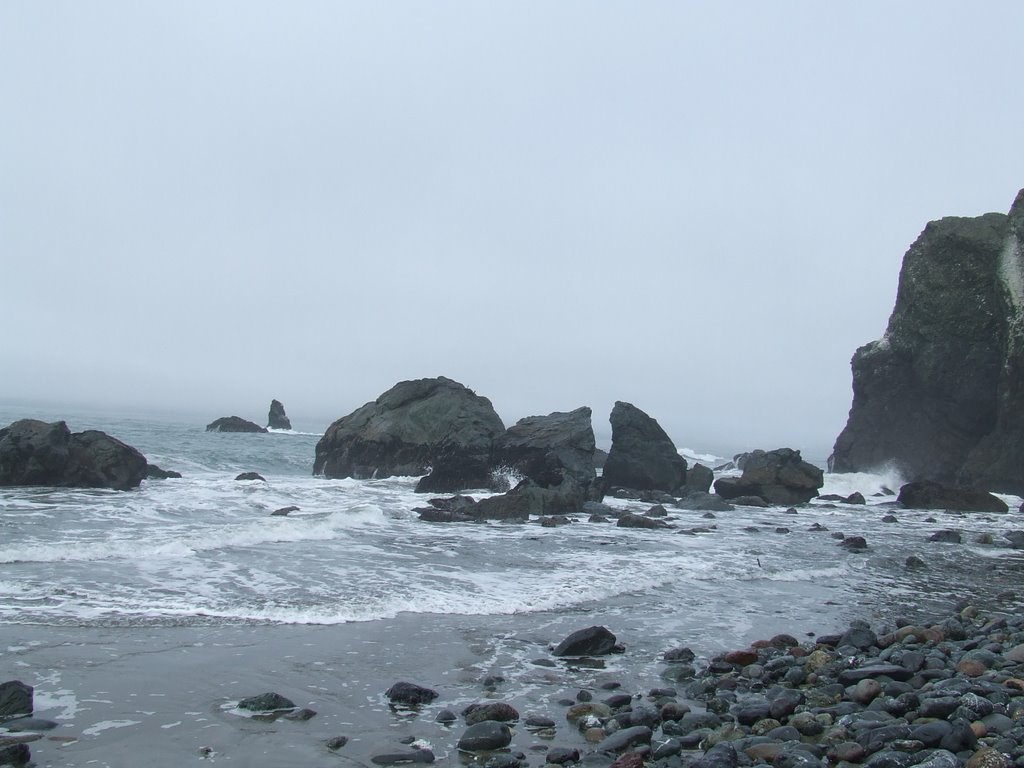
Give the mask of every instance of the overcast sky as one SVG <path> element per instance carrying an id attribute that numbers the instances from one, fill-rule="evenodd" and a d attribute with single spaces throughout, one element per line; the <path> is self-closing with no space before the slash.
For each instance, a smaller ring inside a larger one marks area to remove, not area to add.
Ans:
<path id="1" fill-rule="evenodd" d="M 902 255 L 929 219 L 1007 210 L 1024 180 L 1024 101 L 1020 97 L 1022 2 L 900 2 L 404 2 L 0 2 L 0 277 L 3 287 L 0 402 L 34 400 L 188 412 L 204 422 L 229 413 L 263 421 L 271 397 L 281 398 L 294 422 L 321 428 L 404 379 L 446 375 L 489 397 L 505 421 L 589 404 L 600 437 L 615 399 L 629 401 L 658 419 L 678 445 L 720 452 L 787 445 L 824 459 L 845 422 L 851 399 L 850 357 L 857 347 L 880 336 L 891 312 Z"/>

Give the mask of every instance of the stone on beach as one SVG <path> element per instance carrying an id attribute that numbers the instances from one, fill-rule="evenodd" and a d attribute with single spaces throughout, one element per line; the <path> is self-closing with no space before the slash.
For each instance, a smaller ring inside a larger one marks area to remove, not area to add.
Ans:
<path id="1" fill-rule="evenodd" d="M 560 642 L 552 651 L 553 655 L 560 657 L 595 656 L 610 654 L 615 650 L 617 639 L 615 635 L 604 626 L 592 626 L 572 633 Z"/>
<path id="2" fill-rule="evenodd" d="M 494 751 L 508 746 L 512 739 L 512 733 L 510 729 L 505 723 L 494 721 L 482 721 L 469 726 L 458 741 L 457 746 L 459 750 L 470 752 Z"/>
<path id="3" fill-rule="evenodd" d="M 687 462 L 680 456 L 671 440 L 656 421 L 634 405 L 624 402 L 616 402 L 610 416 L 612 431 L 612 443 L 603 471 L 603 480 L 608 487 L 619 486 L 641 490 L 651 489 L 674 493 L 686 484 Z"/>

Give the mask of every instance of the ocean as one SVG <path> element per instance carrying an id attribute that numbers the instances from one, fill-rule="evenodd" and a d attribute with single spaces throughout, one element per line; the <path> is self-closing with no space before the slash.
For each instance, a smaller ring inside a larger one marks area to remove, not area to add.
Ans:
<path id="1" fill-rule="evenodd" d="M 783 631 L 805 640 L 814 632 L 839 631 L 853 619 L 919 618 L 942 613 L 962 601 L 1009 610 L 1021 609 L 1020 578 L 1024 554 L 999 544 L 1000 532 L 1024 528 L 1015 496 L 1006 516 L 894 509 L 900 479 L 891 473 L 827 476 L 822 493 L 864 493 L 867 506 L 815 502 L 797 509 L 741 507 L 712 516 L 670 508 L 672 530 L 634 530 L 583 521 L 551 529 L 532 524 L 449 524 L 421 522 L 414 510 L 427 500 L 413 490 L 417 478 L 331 480 L 311 475 L 318 430 L 261 434 L 206 433 L 204 423 L 0 407 L 0 425 L 24 417 L 66 420 L 73 431 L 99 428 L 141 450 L 152 463 L 182 473 L 182 479 L 148 480 L 136 491 L 28 488 L 0 488 L 0 680 L 20 679 L 36 688 L 36 714 L 60 725 L 32 745 L 36 765 L 135 765 L 141 748 L 152 766 L 179 765 L 208 746 L 207 759 L 255 765 L 336 765 L 321 741 L 345 732 L 354 739 L 348 753 L 358 762 L 403 732 L 434 727 L 427 711 L 414 723 L 387 710 L 382 691 L 404 677 L 443 691 L 443 707 L 479 698 L 482 677 L 499 675 L 503 697 L 537 706 L 600 679 L 657 682 L 664 650 L 685 644 L 702 660 Z M 628 650 L 594 669 L 567 671 L 534 663 L 570 631 L 595 624 L 609 626 Z M 275 689 L 320 713 L 306 724 L 256 723 L 233 708 L 239 698 Z M 865 536 L 869 549 L 852 553 L 838 547 L 837 533 Z M 963 544 L 930 543 L 929 535 L 944 528 L 962 531 Z M 607 504 L 643 513 L 651 504 L 608 498 Z M 260 472 L 267 482 L 234 480 L 248 471 Z M 911 554 L 927 563 L 921 570 L 904 566 Z M 271 512 L 290 505 L 299 509 L 283 517 Z M 988 533 L 997 544 L 978 543 Z"/>

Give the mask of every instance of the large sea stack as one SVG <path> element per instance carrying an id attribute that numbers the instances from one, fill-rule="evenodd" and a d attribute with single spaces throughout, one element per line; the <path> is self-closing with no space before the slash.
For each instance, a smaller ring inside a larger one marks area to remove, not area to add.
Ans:
<path id="1" fill-rule="evenodd" d="M 283 404 L 276 399 L 272 399 L 269 409 L 267 427 L 270 429 L 287 430 L 291 430 L 292 426 L 290 421 L 286 414 Z"/>
<path id="2" fill-rule="evenodd" d="M 909 481 L 925 480 L 1024 495 L 1024 206 L 1024 189 L 1017 196 L 1009 214 L 991 213 L 973 218 L 950 217 L 929 223 L 904 257 L 895 307 L 883 338 L 858 349 L 852 358 L 853 400 L 847 424 L 835 444 L 829 467 L 836 472 L 868 471 L 892 462 Z"/>
<path id="3" fill-rule="evenodd" d="M 616 402 L 611 413 L 612 442 L 603 470 L 603 477 L 606 487 L 620 486 L 638 490 L 659 490 L 671 493 L 679 491 L 686 483 L 687 462 L 679 454 L 674 444 L 656 420 L 632 404 L 624 402 Z"/>
<path id="4" fill-rule="evenodd" d="M 494 439 L 504 432 L 504 426 L 490 401 L 451 379 L 440 377 L 400 382 L 376 399 L 333 423 L 316 445 L 314 473 L 333 478 L 353 477 L 358 479 L 423 475 L 435 466 L 443 466 L 460 476 L 447 478 L 452 488 L 484 487 L 489 483 L 491 446 Z"/>

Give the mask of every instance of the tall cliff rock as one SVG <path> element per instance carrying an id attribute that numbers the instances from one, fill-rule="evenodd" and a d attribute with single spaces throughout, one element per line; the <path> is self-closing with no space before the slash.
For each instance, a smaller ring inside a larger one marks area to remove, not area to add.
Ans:
<path id="1" fill-rule="evenodd" d="M 853 402 L 846 427 L 836 441 L 829 467 L 835 472 L 866 471 L 893 462 L 908 480 L 933 480 L 1013 493 L 1024 493 L 1024 275 L 1021 246 L 1024 241 L 1024 189 L 1008 215 L 992 213 L 973 218 L 950 217 L 929 223 L 904 257 L 895 307 L 883 338 L 859 348 L 853 356 Z"/>

